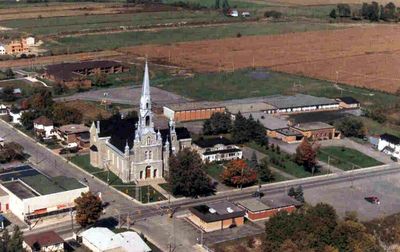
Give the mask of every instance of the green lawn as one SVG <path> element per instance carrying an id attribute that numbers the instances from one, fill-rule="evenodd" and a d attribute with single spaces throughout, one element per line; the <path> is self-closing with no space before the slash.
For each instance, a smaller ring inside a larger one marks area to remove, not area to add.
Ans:
<path id="1" fill-rule="evenodd" d="M 271 148 L 267 151 L 266 148 L 256 144 L 253 142 L 247 144 L 249 147 L 259 151 L 267 155 L 270 161 L 271 165 L 272 166 L 282 171 L 292 175 L 298 178 L 302 178 L 312 176 L 312 174 L 304 169 L 303 167 L 295 163 L 292 159 L 287 157 L 287 154 L 281 151 L 279 155 L 276 151 L 272 151 Z M 278 164 L 273 164 L 272 159 L 279 160 Z"/>
<path id="2" fill-rule="evenodd" d="M 123 183 L 121 179 L 116 175 L 112 172 L 108 172 L 92 166 L 90 163 L 89 155 L 81 155 L 79 156 L 75 156 L 71 158 L 71 162 L 72 162 L 88 172 L 92 174 L 105 182 L 109 181 L 109 184 L 117 189 L 122 192 L 136 199 L 138 199 L 143 203 L 154 202 L 167 199 L 152 187 L 150 186 L 146 186 L 136 187 L 134 183 Z"/>
<path id="3" fill-rule="evenodd" d="M 222 164 L 218 164 L 214 163 L 209 165 L 208 165 L 205 170 L 207 174 L 213 178 L 218 181 L 221 181 L 220 175 L 221 175 L 224 169 L 224 168 Z"/>
<path id="4" fill-rule="evenodd" d="M 278 22 L 274 23 L 237 23 L 212 27 L 199 27 L 193 28 L 189 27 L 185 27 L 174 29 L 167 29 L 156 31 L 124 32 L 120 33 L 106 34 L 87 35 L 76 37 L 65 37 L 57 39 L 55 42 L 49 41 L 44 46 L 54 54 L 83 52 L 112 49 L 123 47 L 147 44 L 166 44 L 179 42 L 203 40 L 208 39 L 219 39 L 231 37 L 236 37 L 239 32 L 242 36 L 259 35 L 267 35 L 318 30 L 338 29 L 341 27 L 331 25 L 327 23 L 286 22 Z"/>
<path id="5" fill-rule="evenodd" d="M 379 165 L 383 164 L 382 163 L 354 149 L 343 147 L 331 146 L 329 147 L 324 147 L 319 150 L 318 155 L 318 159 L 327 163 L 328 161 L 328 156 L 330 156 L 329 160 L 331 165 L 344 170 L 348 170 L 369 167 Z"/>

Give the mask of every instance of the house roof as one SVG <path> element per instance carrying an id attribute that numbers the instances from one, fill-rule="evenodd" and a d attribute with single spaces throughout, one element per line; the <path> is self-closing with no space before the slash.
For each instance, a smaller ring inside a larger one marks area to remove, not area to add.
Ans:
<path id="1" fill-rule="evenodd" d="M 384 140 L 388 142 L 396 145 L 400 144 L 400 138 L 396 136 L 389 134 L 385 133 L 385 134 L 380 135 L 380 139 Z"/>
<path id="2" fill-rule="evenodd" d="M 152 250 L 150 248 L 137 233 L 132 231 L 128 231 L 116 234 L 107 228 L 99 227 L 94 227 L 96 228 L 91 228 L 81 233 L 82 238 L 89 243 L 94 246 L 100 251 L 114 251 L 137 252 L 148 252 Z"/>
<path id="3" fill-rule="evenodd" d="M 225 145 L 231 145 L 232 143 L 230 140 L 224 137 L 220 136 L 221 137 L 202 138 L 196 139 L 198 140 L 193 141 L 193 143 L 202 148 L 206 148 L 213 147 L 216 145 L 220 144 Z"/>
<path id="4" fill-rule="evenodd" d="M 283 135 L 288 136 L 303 136 L 302 134 L 297 131 L 294 130 L 290 128 L 282 128 L 284 129 L 279 129 L 275 131 Z"/>
<path id="5" fill-rule="evenodd" d="M 333 128 L 335 127 L 331 125 L 323 122 L 310 122 L 308 123 L 303 123 L 295 125 L 292 126 L 292 127 L 301 131 L 310 131 L 322 129 L 328 129 Z"/>
<path id="6" fill-rule="evenodd" d="M 276 195 L 278 196 L 273 196 L 258 198 L 250 198 L 238 201 L 235 203 L 252 212 L 256 212 L 286 207 L 291 206 L 299 206 L 303 204 L 289 196 L 285 195 Z"/>
<path id="7" fill-rule="evenodd" d="M 228 201 L 220 201 L 216 202 L 213 202 L 192 207 L 190 210 L 191 212 L 205 222 L 213 222 L 233 218 L 242 217 L 245 215 L 245 211 L 240 208 L 234 204 Z"/>
<path id="8" fill-rule="evenodd" d="M 359 104 L 360 102 L 354 98 L 349 96 L 345 96 L 347 97 L 339 97 L 338 99 L 343 102 L 347 104 Z"/>
<path id="9" fill-rule="evenodd" d="M 205 155 L 220 154 L 231 153 L 235 152 L 239 152 L 242 150 L 238 148 L 231 148 L 229 149 L 218 150 L 212 151 L 207 151 L 202 154 Z"/>
<path id="10" fill-rule="evenodd" d="M 34 123 L 35 124 L 47 126 L 51 126 L 53 125 L 53 121 L 44 116 L 41 116 L 37 118 L 33 121 Z"/>
<path id="11" fill-rule="evenodd" d="M 79 133 L 88 132 L 89 130 L 90 129 L 86 126 L 82 124 L 67 124 L 69 125 L 64 125 L 60 127 L 59 128 L 60 131 L 66 134 L 75 134 Z"/>
<path id="12" fill-rule="evenodd" d="M 53 231 L 47 231 L 45 232 L 37 233 L 25 236 L 24 240 L 27 245 L 32 248 L 37 244 L 41 247 L 45 247 L 57 244 L 63 243 L 64 241 L 58 234 Z"/>

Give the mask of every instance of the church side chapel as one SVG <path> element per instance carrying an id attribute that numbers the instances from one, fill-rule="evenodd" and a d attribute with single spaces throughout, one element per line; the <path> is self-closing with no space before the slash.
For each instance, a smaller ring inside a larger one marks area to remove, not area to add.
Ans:
<path id="1" fill-rule="evenodd" d="M 190 133 L 186 128 L 182 127 L 175 128 L 175 121 L 169 121 L 169 128 L 156 129 L 153 120 L 153 114 L 152 110 L 148 64 L 146 61 L 140 103 L 140 107 L 137 118 L 124 118 L 120 115 L 111 117 L 110 119 L 94 122 L 90 129 L 90 162 L 92 166 L 104 169 L 109 169 L 117 175 L 124 182 L 138 182 L 151 179 L 161 179 L 168 171 L 168 161 L 170 156 L 184 148 L 191 147 L 192 141 Z"/>

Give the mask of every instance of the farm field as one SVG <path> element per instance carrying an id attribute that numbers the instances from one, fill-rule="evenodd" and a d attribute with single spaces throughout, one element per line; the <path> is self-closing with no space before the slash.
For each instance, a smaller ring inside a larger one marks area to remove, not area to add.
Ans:
<path id="1" fill-rule="evenodd" d="M 332 5 L 341 3 L 354 4 L 361 4 L 367 1 L 363 0 L 268 0 L 268 2 L 268 3 L 273 4 L 277 4 L 298 5 L 302 5 L 306 6 L 315 5 Z M 381 4 L 385 4 L 389 2 L 392 2 L 397 5 L 400 4 L 400 0 L 386 1 L 388 0 L 377 0 L 375 1 Z M 246 0 L 249 2 L 256 2 L 262 4 L 263 2 L 267 2 L 266 0 Z"/>
<path id="2" fill-rule="evenodd" d="M 127 32 L 107 34 L 87 35 L 76 37 L 65 37 L 57 39 L 55 42 L 49 42 L 46 47 L 54 54 L 61 54 L 69 51 L 70 53 L 79 52 L 116 49 L 123 47 L 148 44 L 167 44 L 188 41 L 195 41 L 209 39 L 220 39 L 239 36 L 266 35 L 299 32 L 303 32 L 315 30 L 325 30 L 338 29 L 342 27 L 325 23 L 311 23 L 306 22 L 288 23 L 284 22 L 280 23 L 268 23 L 264 22 L 256 23 L 240 23 L 230 24 L 208 25 L 196 27 L 190 27 L 163 29 L 152 31 Z M 121 51 L 125 53 L 135 52 L 136 50 L 143 51 L 146 47 L 141 48 L 129 48 Z M 151 57 L 156 53 L 165 49 L 158 50 L 158 46 L 148 48 L 156 52 L 150 53 Z M 215 45 L 220 47 L 222 53 L 226 49 L 220 42 Z M 195 45 L 194 54 L 199 52 Z M 174 58 L 181 55 L 173 54 Z M 205 42 L 192 42 L 195 43 L 203 43 Z M 216 47 L 215 50 L 220 50 Z M 207 41 L 206 43 L 213 43 Z M 209 55 L 213 57 L 216 55 Z"/>
<path id="3" fill-rule="evenodd" d="M 396 43 L 400 38 L 400 28 L 392 25 L 376 25 L 355 27 L 330 31 L 317 31 L 298 33 L 290 33 L 268 36 L 253 36 L 181 43 L 170 45 L 148 45 L 128 48 L 124 51 L 137 56 L 147 55 L 151 58 L 186 67 L 198 72 L 231 71 L 237 69 L 249 67 L 267 67 L 273 70 L 346 84 L 394 93 L 400 89 L 400 73 L 397 68 L 400 62 L 400 43 Z"/>

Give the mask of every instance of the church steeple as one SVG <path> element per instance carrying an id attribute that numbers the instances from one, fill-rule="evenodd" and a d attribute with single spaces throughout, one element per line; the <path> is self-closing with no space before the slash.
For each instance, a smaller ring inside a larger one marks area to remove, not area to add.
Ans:
<path id="1" fill-rule="evenodd" d="M 143 81 L 142 88 L 142 92 L 140 102 L 140 107 L 139 122 L 138 129 L 141 134 L 145 134 L 149 132 L 155 133 L 151 109 L 151 103 L 150 86 L 149 73 L 147 60 L 146 59 Z"/>

